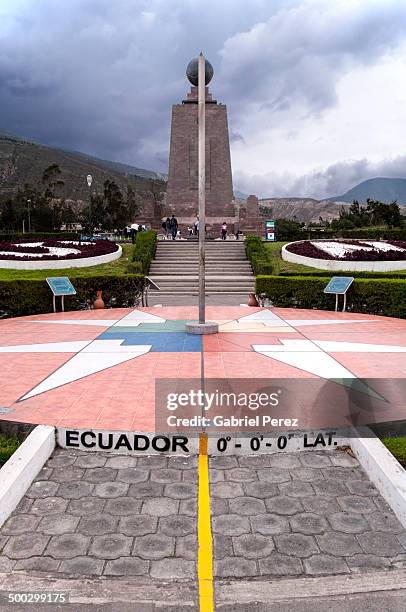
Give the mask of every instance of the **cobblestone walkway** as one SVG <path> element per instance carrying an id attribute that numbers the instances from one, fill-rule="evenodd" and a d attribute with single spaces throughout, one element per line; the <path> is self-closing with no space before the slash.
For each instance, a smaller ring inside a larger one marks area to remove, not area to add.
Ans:
<path id="1" fill-rule="evenodd" d="M 186 579 L 195 580 L 197 551 L 197 511 L 196 458 L 166 457 L 159 456 L 138 458 L 57 450 L 38 476 L 19 506 L 0 531 L 0 571 L 22 570 L 52 572 L 69 575 L 144 576 L 159 579 Z"/>
<path id="2" fill-rule="evenodd" d="M 44 467 L 16 510 L 0 530 L 0 572 L 75 579 L 86 577 L 91 578 L 146 580 L 161 584 L 190 585 L 198 608 L 197 553 L 197 458 L 152 456 L 134 457 L 57 449 Z M 406 533 L 386 503 L 371 484 L 356 460 L 343 451 L 313 452 L 240 457 L 224 456 L 210 458 L 210 485 L 214 567 L 214 577 L 218 584 L 231 579 L 304 578 L 406 568 Z"/>
<path id="3" fill-rule="evenodd" d="M 343 452 L 313 452 L 288 454 L 240 457 L 214 457 L 210 459 L 211 501 L 214 553 L 214 571 L 217 578 L 236 577 L 317 576 L 406 567 L 406 533 L 392 511 L 371 483 L 355 459 Z"/>

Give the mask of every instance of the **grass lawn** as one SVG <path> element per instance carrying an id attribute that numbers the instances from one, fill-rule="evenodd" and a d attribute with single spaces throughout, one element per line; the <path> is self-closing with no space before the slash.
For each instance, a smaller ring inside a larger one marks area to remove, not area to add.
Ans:
<path id="1" fill-rule="evenodd" d="M 394 456 L 399 462 L 404 467 L 406 467 L 406 437 L 396 437 L 392 438 L 382 438 L 382 442 Z"/>
<path id="2" fill-rule="evenodd" d="M 132 244 L 122 244 L 123 253 L 122 257 L 110 263 L 82 268 L 51 269 L 37 270 L 24 270 L 0 269 L 0 280 L 15 280 L 38 279 L 43 279 L 54 276 L 68 276 L 74 278 L 90 276 L 99 274 L 108 275 L 108 274 L 117 275 L 125 274 L 127 264 L 129 263 L 133 246 Z"/>
<path id="3" fill-rule="evenodd" d="M 283 246 L 289 242 L 266 242 L 265 244 L 267 248 L 270 252 L 271 258 L 271 262 L 274 267 L 274 274 L 277 275 L 284 272 L 295 272 L 299 273 L 303 272 L 320 271 L 319 269 L 306 266 L 299 264 L 291 263 L 283 260 L 282 258 L 281 251 Z M 326 275 L 330 274 L 326 270 Z"/>
<path id="4" fill-rule="evenodd" d="M 21 442 L 17 437 L 11 436 L 7 436 L 3 434 L 0 434 L 0 467 L 8 460 L 21 443 Z"/>

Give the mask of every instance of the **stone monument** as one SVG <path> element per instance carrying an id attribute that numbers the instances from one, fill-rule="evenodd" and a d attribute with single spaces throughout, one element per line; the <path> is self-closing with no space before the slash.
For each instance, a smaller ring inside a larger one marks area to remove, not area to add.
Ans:
<path id="1" fill-rule="evenodd" d="M 166 199 L 166 209 L 168 214 L 173 212 L 177 217 L 180 224 L 185 225 L 193 224 L 198 208 L 198 98 L 197 73 L 193 82 L 192 70 L 196 65 L 196 60 L 191 60 L 187 70 L 187 75 L 192 85 L 191 90 L 181 104 L 173 104 L 172 111 L 169 170 Z M 234 225 L 235 219 L 227 113 L 227 106 L 214 100 L 207 85 L 205 89 L 206 130 L 206 222 L 209 227 L 220 225 L 224 220 Z M 210 81 L 214 71 L 209 62 L 206 62 L 206 83 Z"/>

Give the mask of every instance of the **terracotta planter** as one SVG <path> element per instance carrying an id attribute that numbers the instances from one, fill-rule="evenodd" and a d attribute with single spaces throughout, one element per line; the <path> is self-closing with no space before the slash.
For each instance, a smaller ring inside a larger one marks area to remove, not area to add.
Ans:
<path id="1" fill-rule="evenodd" d="M 254 293 L 249 293 L 248 306 L 256 307 L 258 306 L 258 302 Z"/>
<path id="2" fill-rule="evenodd" d="M 94 302 L 94 309 L 104 309 L 105 307 L 104 300 L 103 302 L 102 295 L 102 291 L 97 291 L 97 296 L 95 301 Z"/>

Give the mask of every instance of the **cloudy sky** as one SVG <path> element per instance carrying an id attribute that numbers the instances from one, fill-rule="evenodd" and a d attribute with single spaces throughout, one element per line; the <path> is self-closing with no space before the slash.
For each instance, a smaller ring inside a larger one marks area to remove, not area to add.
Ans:
<path id="1" fill-rule="evenodd" d="M 68 0 L 0 0 L 0 127 L 53 146 L 64 147 L 158 171 L 167 172 L 171 105 L 182 100 L 188 87 L 184 73 L 188 61 L 202 50 L 214 66 L 215 74 L 211 88 L 217 99 L 228 105 L 234 185 L 237 190 L 262 196 L 305 196 L 320 197 L 338 195 L 360 181 L 375 176 L 406 177 L 406 0 Z"/>

